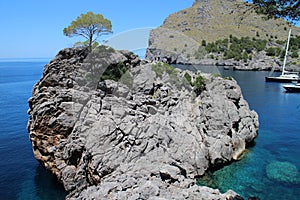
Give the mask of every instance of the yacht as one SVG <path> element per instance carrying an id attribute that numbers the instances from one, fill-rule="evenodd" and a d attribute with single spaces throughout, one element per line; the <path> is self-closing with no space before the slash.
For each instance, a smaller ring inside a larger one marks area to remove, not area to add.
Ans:
<path id="1" fill-rule="evenodd" d="M 285 70 L 287 58 L 289 45 L 291 33 L 291 29 L 290 28 L 289 33 L 286 48 L 286 50 L 283 64 L 282 71 L 281 75 L 276 77 L 277 76 L 271 76 L 265 77 L 266 82 L 267 81 L 278 82 L 300 82 L 299 72 L 293 72 L 287 71 Z"/>

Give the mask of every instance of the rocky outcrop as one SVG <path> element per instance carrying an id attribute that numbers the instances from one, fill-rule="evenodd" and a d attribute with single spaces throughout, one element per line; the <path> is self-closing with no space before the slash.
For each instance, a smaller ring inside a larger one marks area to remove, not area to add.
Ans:
<path id="1" fill-rule="evenodd" d="M 159 61 L 168 63 L 173 64 L 187 64 L 194 63 L 194 64 L 198 62 L 194 57 L 195 52 L 201 47 L 197 41 L 193 39 L 178 31 L 162 28 L 158 28 L 150 31 L 149 42 L 149 46 L 146 51 L 146 59 L 153 61 Z"/>
<path id="2" fill-rule="evenodd" d="M 222 195 L 218 190 L 197 186 L 194 179 L 210 169 L 237 160 L 246 148 L 257 136 L 258 122 L 257 114 L 250 110 L 236 82 L 207 74 L 197 74 L 169 68 L 164 69 L 162 65 L 139 60 L 135 55 L 126 51 L 115 51 L 106 47 L 100 47 L 90 53 L 85 49 L 64 49 L 45 67 L 43 77 L 34 87 L 32 96 L 29 100 L 29 112 L 30 116 L 28 127 L 35 157 L 57 176 L 68 192 L 67 199 L 242 199 L 232 190 Z M 204 79 L 205 88 L 198 97 L 193 91 L 194 89 L 184 77 L 187 72 L 194 81 L 201 75 Z"/>

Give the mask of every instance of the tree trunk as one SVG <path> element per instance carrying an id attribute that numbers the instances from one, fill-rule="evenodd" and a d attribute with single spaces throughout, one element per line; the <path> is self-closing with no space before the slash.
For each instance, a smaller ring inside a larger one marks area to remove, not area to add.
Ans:
<path id="1" fill-rule="evenodd" d="M 91 52 L 92 48 L 93 34 L 90 34 L 89 39 L 89 49 Z"/>

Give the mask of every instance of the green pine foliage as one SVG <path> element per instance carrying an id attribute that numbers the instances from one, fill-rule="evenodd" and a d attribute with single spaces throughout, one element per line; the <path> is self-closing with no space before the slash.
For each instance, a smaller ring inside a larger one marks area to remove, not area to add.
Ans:
<path id="1" fill-rule="evenodd" d="M 81 14 L 76 20 L 72 21 L 70 25 L 67 27 L 63 29 L 64 36 L 65 35 L 69 37 L 78 36 L 84 37 L 87 41 L 86 44 L 91 50 L 93 46 L 93 45 L 97 40 L 100 35 L 102 35 L 112 33 L 112 26 L 111 21 L 103 17 L 103 15 L 99 14 L 95 14 L 92 12 L 88 12 L 85 14 Z"/>
<path id="2" fill-rule="evenodd" d="M 299 12 L 299 1 L 293 0 L 255 0 L 251 2 L 254 4 L 253 9 L 259 14 L 263 14 L 267 15 L 268 18 L 283 18 L 287 19 L 291 21 L 299 21 L 300 19 Z"/>

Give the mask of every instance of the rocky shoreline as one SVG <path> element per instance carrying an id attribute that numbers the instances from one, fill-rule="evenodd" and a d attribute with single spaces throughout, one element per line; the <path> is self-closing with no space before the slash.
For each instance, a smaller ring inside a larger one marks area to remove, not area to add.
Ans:
<path id="1" fill-rule="evenodd" d="M 243 97 L 240 88 L 235 81 L 207 74 L 201 74 L 169 68 L 162 64 L 144 61 L 128 51 L 118 51 L 102 46 L 90 52 L 86 49 L 78 48 L 61 50 L 53 60 L 45 66 L 42 79 L 34 86 L 32 96 L 29 100 L 29 116 L 28 129 L 35 157 L 62 182 L 68 194 L 67 199 L 225 199 L 242 199 L 233 190 L 222 194 L 217 190 L 196 185 L 195 178 L 204 175 L 207 170 L 224 165 L 237 159 L 257 136 L 258 126 L 258 115 L 250 109 Z M 194 91 L 196 86 L 185 79 L 187 73 L 193 81 L 200 77 L 204 80 L 202 92 L 197 96 Z M 121 76 L 109 77 L 113 74 Z"/>
<path id="2" fill-rule="evenodd" d="M 254 57 L 253 59 L 246 62 L 242 61 L 235 61 L 234 59 L 224 60 L 221 58 L 215 59 L 209 58 L 209 55 L 207 55 L 203 58 L 199 59 L 195 59 L 194 57 L 187 58 L 184 54 L 179 54 L 173 51 L 169 51 L 156 47 L 155 43 L 160 43 L 159 38 L 152 38 L 156 37 L 157 33 L 152 34 L 158 30 L 153 30 L 150 35 L 150 44 L 153 46 L 148 47 L 146 51 L 146 59 L 150 61 L 158 61 L 167 63 L 172 64 L 193 65 L 214 66 L 222 66 L 226 69 L 230 69 L 242 71 L 276 71 L 278 72 L 282 70 L 283 61 L 279 59 L 275 59 L 271 57 L 266 55 L 266 52 L 261 52 Z M 286 66 L 286 70 L 294 72 L 300 72 L 300 66 L 295 64 L 290 64 Z M 215 57 L 219 57 L 216 54 Z"/>

